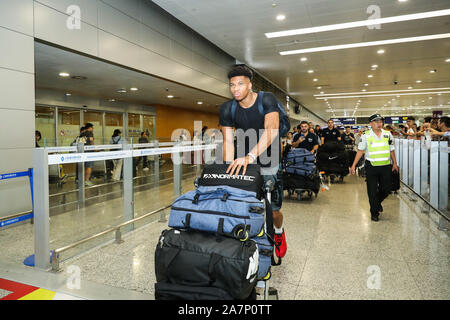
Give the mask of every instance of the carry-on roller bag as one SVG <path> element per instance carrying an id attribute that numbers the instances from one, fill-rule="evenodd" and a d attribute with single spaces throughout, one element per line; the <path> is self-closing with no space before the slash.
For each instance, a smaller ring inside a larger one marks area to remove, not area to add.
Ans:
<path id="1" fill-rule="evenodd" d="M 203 291 L 205 295 L 209 295 L 212 299 L 227 298 L 226 293 L 234 299 L 245 299 L 250 296 L 255 286 L 258 273 L 259 254 L 257 246 L 254 241 L 243 242 L 235 239 L 224 237 L 218 237 L 209 233 L 170 229 L 162 231 L 155 253 L 155 270 L 157 283 L 155 287 L 155 297 L 169 299 L 174 296 L 175 284 L 183 293 L 179 298 L 191 300 L 191 299 L 206 298 L 199 293 L 199 288 L 211 288 Z"/>
<path id="2" fill-rule="evenodd" d="M 201 186 L 194 190 L 186 193 L 175 200 L 172 205 L 169 220 L 169 227 L 180 229 L 190 229 L 218 234 L 236 238 L 244 241 L 251 237 L 264 233 L 264 213 L 265 207 L 263 202 L 255 197 L 257 193 L 227 186 Z"/>

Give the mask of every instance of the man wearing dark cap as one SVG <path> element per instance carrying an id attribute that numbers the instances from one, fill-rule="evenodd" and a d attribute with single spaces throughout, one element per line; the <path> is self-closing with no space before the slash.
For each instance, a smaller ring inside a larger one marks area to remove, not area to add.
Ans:
<path id="1" fill-rule="evenodd" d="M 349 172 L 353 175 L 355 172 L 356 165 L 363 155 L 367 155 L 365 163 L 366 172 L 367 190 L 369 199 L 371 216 L 372 221 L 378 221 L 379 213 L 383 211 L 381 203 L 390 193 L 392 182 L 392 171 L 398 171 L 399 169 L 396 161 L 392 135 L 389 131 L 383 130 L 383 118 L 378 114 L 374 114 L 369 119 L 371 129 L 365 132 L 358 145 L 358 150 L 351 168 Z"/>

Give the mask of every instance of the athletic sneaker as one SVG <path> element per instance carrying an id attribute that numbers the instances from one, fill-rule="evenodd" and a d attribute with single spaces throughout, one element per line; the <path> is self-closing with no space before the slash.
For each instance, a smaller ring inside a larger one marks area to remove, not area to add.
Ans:
<path id="1" fill-rule="evenodd" d="M 85 186 L 92 186 L 95 184 L 91 181 L 85 181 Z"/>
<path id="2" fill-rule="evenodd" d="M 274 234 L 274 240 L 276 245 L 275 247 L 275 251 L 278 258 L 283 258 L 285 255 L 287 250 L 287 246 L 286 241 L 284 229 L 283 230 L 282 234 Z"/>

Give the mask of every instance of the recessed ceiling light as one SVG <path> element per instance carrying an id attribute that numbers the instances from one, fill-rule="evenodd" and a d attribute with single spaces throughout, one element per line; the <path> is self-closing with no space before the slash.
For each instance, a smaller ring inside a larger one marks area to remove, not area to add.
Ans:
<path id="1" fill-rule="evenodd" d="M 59 73 L 59 76 L 64 77 L 69 77 L 70 75 L 70 74 L 66 72 L 63 72 Z"/>
<path id="2" fill-rule="evenodd" d="M 302 57 L 300 60 L 303 62 L 307 61 L 307 58 L 306 57 Z"/>
<path id="3" fill-rule="evenodd" d="M 435 69 L 428 71 L 431 73 L 435 73 L 438 71 Z"/>
<path id="4" fill-rule="evenodd" d="M 116 91 L 119 93 L 124 93 L 128 92 L 124 89 L 120 89 Z"/>
<path id="5" fill-rule="evenodd" d="M 309 70 L 306 72 L 311 73 L 315 72 L 313 71 L 315 70 Z"/>
<path id="6" fill-rule="evenodd" d="M 313 81 L 316 82 L 319 80 L 316 78 L 314 78 Z"/>
<path id="7" fill-rule="evenodd" d="M 450 58 L 448 59 L 446 59 L 445 62 L 450 62 Z"/>
<path id="8" fill-rule="evenodd" d="M 364 92 L 368 91 L 366 89 L 362 89 L 363 93 Z"/>
<path id="9" fill-rule="evenodd" d="M 416 80 L 416 83 L 421 83 L 423 81 L 420 80 Z"/>
<path id="10" fill-rule="evenodd" d="M 409 90 L 413 89 L 413 87 L 409 86 L 411 87 L 408 87 Z"/>
<path id="11" fill-rule="evenodd" d="M 373 75 L 370 74 L 369 76 L 368 74 L 368 78 L 373 78 Z"/>
<path id="12" fill-rule="evenodd" d="M 378 65 L 374 64 L 376 65 L 372 65 L 371 68 L 374 69 L 378 68 Z"/>
<path id="13" fill-rule="evenodd" d="M 379 54 L 384 54 L 385 52 L 385 50 L 383 49 L 381 49 L 376 52 Z"/>
<path id="14" fill-rule="evenodd" d="M 319 90 L 323 88 L 320 86 L 317 87 L 318 91 Z"/>
<path id="15" fill-rule="evenodd" d="M 71 96 L 71 93 L 65 93 L 66 96 Z"/>
<path id="16" fill-rule="evenodd" d="M 285 20 L 286 16 L 282 14 L 280 14 L 276 16 L 276 19 L 279 21 Z"/>
<path id="17" fill-rule="evenodd" d="M 131 91 L 138 91 L 138 88 L 134 87 L 130 88 Z"/>
<path id="18" fill-rule="evenodd" d="M 409 0 L 397 0 L 400 2 L 407 2 Z"/>
<path id="19" fill-rule="evenodd" d="M 173 95 L 169 95 L 168 94 L 167 98 L 171 99 L 175 97 Z"/>
<path id="20" fill-rule="evenodd" d="M 366 87 L 370 85 L 366 83 L 363 85 L 366 86 Z"/>
<path id="21" fill-rule="evenodd" d="M 320 94 L 324 94 L 323 90 L 322 92 L 321 90 Z"/>
<path id="22" fill-rule="evenodd" d="M 200 105 L 204 103 L 202 101 L 198 101 L 198 102 L 196 103 Z"/>
<path id="23" fill-rule="evenodd" d="M 115 99 L 110 99 L 107 101 L 114 102 L 115 102 Z"/>

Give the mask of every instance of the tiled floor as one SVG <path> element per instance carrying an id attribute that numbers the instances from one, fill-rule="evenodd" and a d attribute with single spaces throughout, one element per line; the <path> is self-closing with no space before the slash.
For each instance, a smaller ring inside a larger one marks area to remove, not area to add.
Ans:
<path id="1" fill-rule="evenodd" d="M 403 195 L 392 195 L 383 202 L 384 211 L 379 222 L 371 222 L 364 180 L 357 177 L 347 177 L 344 183 L 331 185 L 331 189 L 322 193 L 312 201 L 300 201 L 285 199 L 282 210 L 288 245 L 288 252 L 281 266 L 273 267 L 271 286 L 278 289 L 280 299 L 450 299 L 450 241 L 446 233 L 437 230 L 436 224 L 429 222 L 429 217 L 420 212 L 420 208 Z M 66 262 L 63 266 L 78 265 L 83 279 L 97 283 L 153 295 L 155 278 L 154 271 L 154 251 L 160 232 L 167 227 L 166 223 L 155 222 L 125 236 L 125 243 L 107 245 L 88 254 Z"/>

